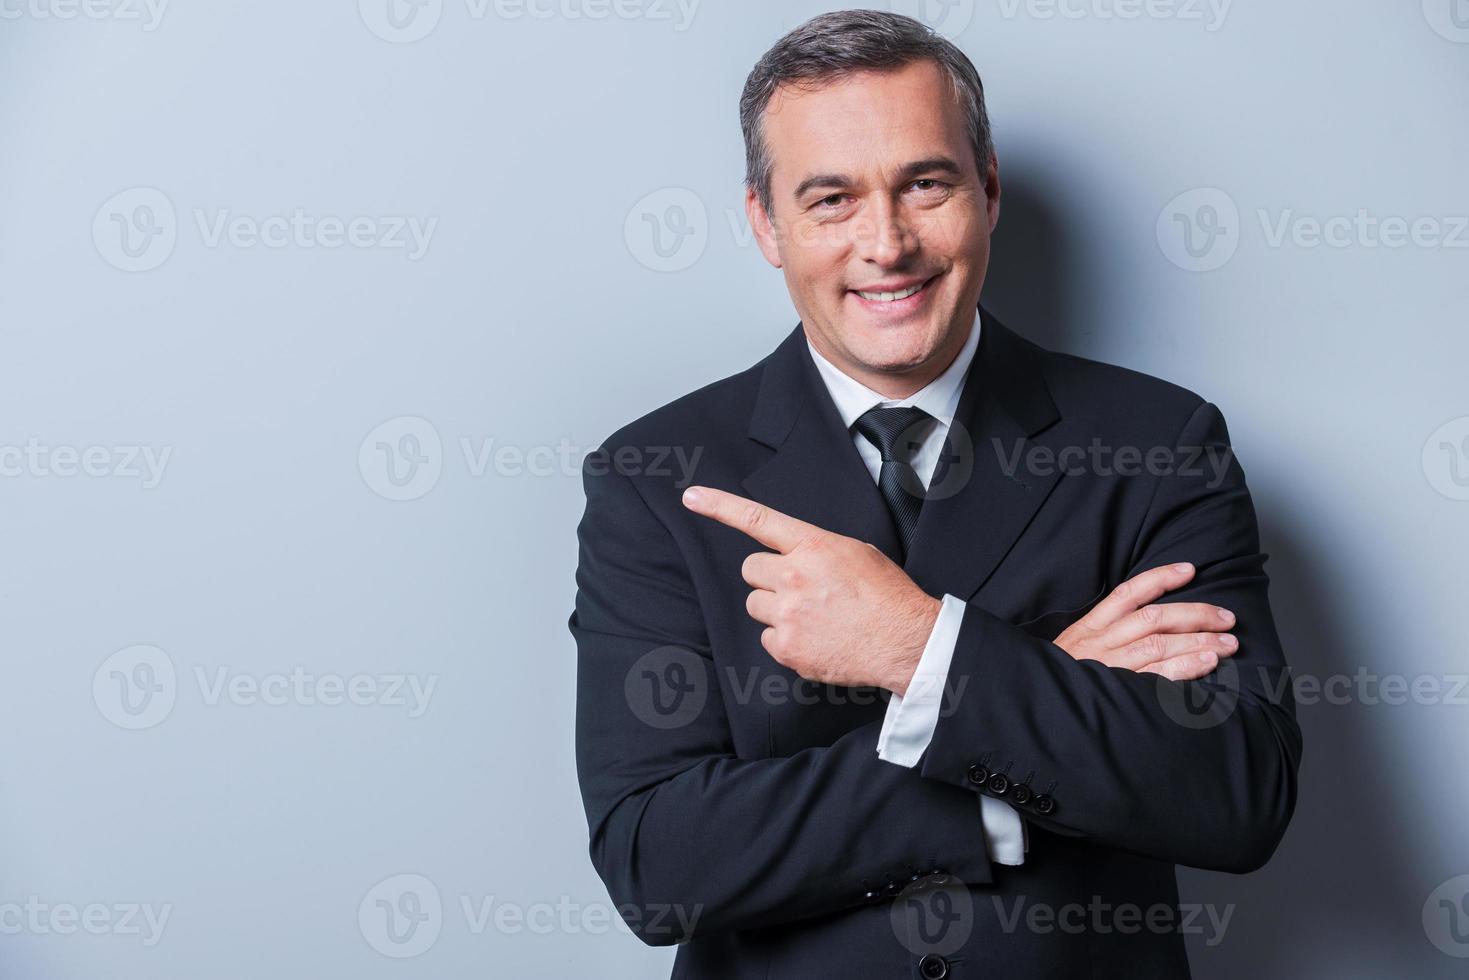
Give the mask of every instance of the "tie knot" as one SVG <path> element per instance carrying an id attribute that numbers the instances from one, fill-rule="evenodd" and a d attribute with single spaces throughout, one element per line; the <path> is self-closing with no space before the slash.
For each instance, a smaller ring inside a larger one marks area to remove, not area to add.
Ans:
<path id="1" fill-rule="evenodd" d="M 909 462 L 912 447 L 918 443 L 921 437 L 920 425 L 933 417 L 920 408 L 908 406 L 904 407 L 874 407 L 858 418 L 854 424 L 857 431 L 879 449 L 883 461 Z"/>

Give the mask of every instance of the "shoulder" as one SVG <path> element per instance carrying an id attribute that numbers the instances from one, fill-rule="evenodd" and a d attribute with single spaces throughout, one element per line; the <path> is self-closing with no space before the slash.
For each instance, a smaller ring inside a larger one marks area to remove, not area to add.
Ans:
<path id="1" fill-rule="evenodd" d="M 1045 348 L 1019 337 L 1020 345 L 1032 359 L 1044 380 L 1062 418 L 1078 421 L 1101 433 L 1146 433 L 1161 438 L 1175 435 L 1209 402 L 1203 395 L 1179 383 L 1117 364 Z"/>

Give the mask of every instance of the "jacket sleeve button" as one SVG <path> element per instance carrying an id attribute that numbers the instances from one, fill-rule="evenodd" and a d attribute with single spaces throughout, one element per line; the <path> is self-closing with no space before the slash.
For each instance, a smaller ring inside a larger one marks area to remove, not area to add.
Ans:
<path id="1" fill-rule="evenodd" d="M 949 966 L 947 961 L 942 957 L 935 954 L 926 954 L 919 962 L 919 973 L 926 980 L 944 980 L 949 974 Z"/>

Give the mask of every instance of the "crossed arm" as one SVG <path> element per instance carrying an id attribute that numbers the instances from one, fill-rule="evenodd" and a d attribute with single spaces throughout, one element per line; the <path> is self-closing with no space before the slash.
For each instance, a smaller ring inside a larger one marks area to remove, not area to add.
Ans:
<path id="1" fill-rule="evenodd" d="M 874 882 L 939 867 L 972 884 L 991 880 L 976 823 L 976 793 L 992 794 L 991 769 L 1055 801 L 1047 812 L 1027 811 L 1027 818 L 1053 831 L 1171 861 L 1233 871 L 1251 870 L 1269 857 L 1293 810 L 1300 743 L 1268 603 L 1254 514 L 1238 463 L 1216 487 L 1180 476 L 1160 477 L 1131 565 L 1136 577 L 1053 642 L 1033 637 L 968 603 L 949 672 L 965 699 L 941 720 L 920 765 L 913 770 L 876 759 L 877 723 L 852 730 L 830 746 L 776 759 L 737 759 L 717 684 L 701 611 L 676 542 L 625 476 L 587 475 L 576 610 L 568 623 L 578 643 L 577 755 L 594 864 L 634 930 L 651 945 L 678 942 L 700 932 L 752 928 L 838 911 L 872 900 Z M 743 530 L 774 552 L 752 556 L 743 571 L 754 588 L 747 610 L 769 626 L 761 640 L 772 656 L 814 681 L 905 690 L 940 600 L 923 594 L 876 549 L 716 491 L 705 490 L 686 506 Z M 648 724 L 625 685 L 652 650 L 681 649 L 686 683 L 705 685 L 702 705 L 669 729 Z M 1223 418 L 1205 402 L 1185 425 L 1179 445 L 1228 444 Z M 1220 605 L 1236 613 L 1237 648 L 1224 641 Z M 1203 712 L 1189 711 L 1189 698 L 1213 697 Z M 1209 673 L 1223 656 L 1233 669 Z"/>

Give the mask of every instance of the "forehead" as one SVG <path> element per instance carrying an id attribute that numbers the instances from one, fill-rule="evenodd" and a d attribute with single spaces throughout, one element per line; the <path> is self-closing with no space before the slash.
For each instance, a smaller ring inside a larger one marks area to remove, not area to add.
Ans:
<path id="1" fill-rule="evenodd" d="M 962 162 L 972 159 L 963 111 L 942 67 L 927 59 L 889 71 L 864 71 L 815 86 L 780 85 L 767 107 L 764 119 L 765 142 L 772 159 L 772 190 L 787 192 L 806 176 L 816 172 L 838 172 L 857 175 L 941 155 Z"/>

